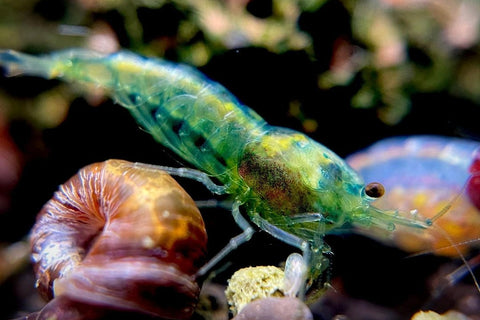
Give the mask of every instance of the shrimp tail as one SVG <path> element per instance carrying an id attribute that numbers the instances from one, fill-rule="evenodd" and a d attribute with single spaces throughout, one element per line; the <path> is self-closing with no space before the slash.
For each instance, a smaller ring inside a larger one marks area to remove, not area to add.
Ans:
<path id="1" fill-rule="evenodd" d="M 43 77 L 47 78 L 51 78 L 52 61 L 44 58 L 30 55 L 14 51 L 15 50 L 0 50 L 0 66 L 4 69 L 4 73 L 8 76 L 13 76 L 25 74 L 30 75 Z"/>
<path id="2" fill-rule="evenodd" d="M 94 51 L 83 49 L 68 49 L 49 54 L 37 55 L 32 55 L 19 52 L 12 50 L 0 50 L 0 66 L 4 68 L 7 76 L 25 75 L 42 77 L 48 79 L 61 78 L 65 80 L 89 82 L 106 87 L 109 85 L 103 85 L 95 78 L 99 73 L 91 73 L 93 67 L 88 67 L 94 62 L 96 62 L 96 67 L 100 66 L 102 62 L 101 60 L 102 54 Z M 101 83 L 105 78 L 99 78 Z M 73 64 L 77 67 L 72 68 Z"/>

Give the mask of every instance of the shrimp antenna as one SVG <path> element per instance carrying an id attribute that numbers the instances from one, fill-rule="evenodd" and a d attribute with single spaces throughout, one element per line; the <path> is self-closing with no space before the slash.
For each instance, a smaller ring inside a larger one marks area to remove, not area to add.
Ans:
<path id="1" fill-rule="evenodd" d="M 465 191 L 467 186 L 467 184 L 470 179 L 469 177 L 460 190 L 455 196 L 453 199 L 452 199 L 436 214 L 432 218 L 426 219 L 426 223 L 430 225 L 434 222 L 440 218 L 450 210 L 455 202 L 458 200 Z"/>
<path id="2" fill-rule="evenodd" d="M 468 245 L 480 241 L 480 237 L 478 238 L 473 239 L 457 242 L 456 241 L 455 245 L 450 244 L 448 245 L 444 245 L 444 246 L 433 249 L 427 250 L 422 250 L 408 255 L 406 258 L 412 258 L 440 251 L 453 248 L 456 244 L 456 246 Z"/>
<path id="3" fill-rule="evenodd" d="M 434 216 L 432 218 L 426 219 L 426 224 L 431 224 L 437 220 L 445 214 L 451 209 L 453 205 L 462 195 L 467 189 L 469 182 L 475 177 L 476 177 L 480 176 L 480 172 L 473 172 L 467 179 L 460 190 L 455 196 L 453 199 L 452 199 Z"/>
<path id="4" fill-rule="evenodd" d="M 448 284 L 453 283 L 456 281 L 466 273 L 468 272 L 471 276 L 473 280 L 478 292 L 480 292 L 480 285 L 473 271 L 472 267 L 458 247 L 458 243 L 455 243 L 448 233 L 442 228 L 433 223 L 444 215 L 451 209 L 453 205 L 461 196 L 467 189 L 468 183 L 475 177 L 479 175 L 477 172 L 471 174 L 458 193 L 436 214 L 431 218 L 425 220 L 425 223 L 436 230 L 440 232 L 444 237 L 451 245 L 457 253 L 463 263 L 463 267 L 460 268 L 447 276 Z M 442 286 L 436 293 L 438 295 L 446 286 Z M 476 267 L 480 262 L 478 262 L 474 259 L 472 261 Z"/>
<path id="5" fill-rule="evenodd" d="M 448 283 L 453 283 L 467 272 L 471 275 L 475 286 L 480 294 L 480 285 L 473 271 L 472 267 L 458 247 L 458 245 L 454 242 L 446 231 L 440 227 L 436 225 L 431 225 L 435 230 L 439 231 L 452 246 L 455 250 L 459 256 L 463 263 L 463 267 L 467 270 L 460 273 L 455 271 L 447 276 L 449 280 Z M 444 286 L 439 290 L 437 290 L 437 295 L 443 290 Z M 473 261 L 477 266 L 478 264 L 475 259 Z M 460 276 L 455 277 L 456 274 L 460 274 Z"/>

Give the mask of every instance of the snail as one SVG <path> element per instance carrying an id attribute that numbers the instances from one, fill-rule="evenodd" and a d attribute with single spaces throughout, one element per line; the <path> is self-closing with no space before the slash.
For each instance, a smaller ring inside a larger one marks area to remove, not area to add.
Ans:
<path id="1" fill-rule="evenodd" d="M 204 261 L 207 237 L 204 222 L 193 200 L 170 175 L 146 164 L 133 163 L 121 160 L 109 160 L 86 166 L 61 186 L 40 211 L 30 235 L 32 258 L 37 279 L 36 286 L 43 297 L 53 300 L 37 313 L 36 319 L 49 319 L 53 316 L 57 319 L 95 319 L 105 310 L 134 312 L 167 319 L 188 319 L 192 315 L 200 290 L 194 275 Z"/>

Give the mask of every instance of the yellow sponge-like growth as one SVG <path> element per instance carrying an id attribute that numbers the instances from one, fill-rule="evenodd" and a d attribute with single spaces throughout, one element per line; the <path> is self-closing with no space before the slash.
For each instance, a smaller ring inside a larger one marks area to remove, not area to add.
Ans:
<path id="1" fill-rule="evenodd" d="M 255 300 L 267 297 L 280 297 L 284 296 L 284 271 L 274 266 L 260 266 L 258 267 L 250 267 L 241 269 L 235 272 L 229 281 L 229 285 L 225 291 L 231 312 L 235 315 L 248 303 Z"/>

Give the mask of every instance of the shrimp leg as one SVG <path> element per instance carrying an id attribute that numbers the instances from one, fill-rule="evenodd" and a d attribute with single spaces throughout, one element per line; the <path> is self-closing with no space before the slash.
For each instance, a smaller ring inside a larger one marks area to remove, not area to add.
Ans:
<path id="1" fill-rule="evenodd" d="M 209 175 L 201 171 L 189 168 L 182 167 L 182 168 L 169 167 L 165 166 L 156 165 L 139 163 L 135 163 L 136 166 L 140 166 L 144 168 L 150 168 L 153 170 L 162 170 L 172 175 L 190 179 L 194 180 L 201 183 L 209 190 L 213 193 L 219 195 L 226 194 L 226 187 L 216 184 L 210 179 Z"/>
<path id="2" fill-rule="evenodd" d="M 196 275 L 196 277 L 202 277 L 227 255 L 232 251 L 242 244 L 250 240 L 254 232 L 254 230 L 248 222 L 241 214 L 239 208 L 242 202 L 236 201 L 232 207 L 232 212 L 234 219 L 237 224 L 243 231 L 242 233 L 230 239 L 229 243 L 209 261 L 203 266 L 199 270 Z M 144 168 L 150 168 L 153 170 L 162 170 L 170 174 L 195 180 L 203 184 L 213 193 L 221 195 L 226 193 L 224 186 L 220 186 L 216 184 L 210 179 L 208 175 L 203 172 L 194 169 L 186 168 L 177 168 L 155 165 L 135 163 L 135 164 Z"/>
<path id="3" fill-rule="evenodd" d="M 236 223 L 244 231 L 236 236 L 230 239 L 227 245 L 221 250 L 203 266 L 199 270 L 196 275 L 196 277 L 202 277 L 213 267 L 232 251 L 234 250 L 244 243 L 250 240 L 254 232 L 255 232 L 253 228 L 243 216 L 241 215 L 239 207 L 240 207 L 241 203 L 240 201 L 236 201 L 232 207 L 232 214 Z"/>
<path id="4" fill-rule="evenodd" d="M 314 263 L 313 259 L 312 250 L 308 242 L 294 235 L 283 230 L 257 215 L 255 218 L 255 222 L 259 225 L 261 229 L 266 231 L 276 238 L 288 244 L 301 250 L 303 258 L 303 263 L 306 268 L 312 267 Z M 299 296 L 302 300 L 305 295 L 307 289 L 304 281 L 305 273 L 300 272 L 296 276 L 303 278 L 295 281 L 291 278 L 290 281 L 304 284 L 299 290 Z"/>

